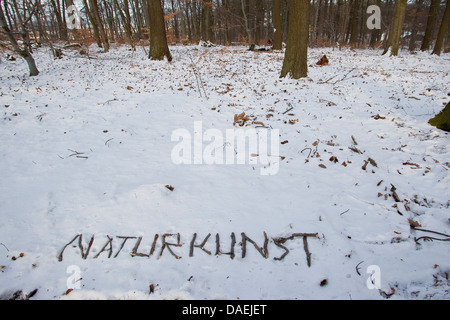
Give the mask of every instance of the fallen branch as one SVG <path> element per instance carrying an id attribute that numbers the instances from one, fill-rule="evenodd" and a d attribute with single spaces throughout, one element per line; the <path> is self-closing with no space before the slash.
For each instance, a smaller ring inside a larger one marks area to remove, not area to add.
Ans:
<path id="1" fill-rule="evenodd" d="M 336 77 L 338 75 L 336 75 L 332 77 L 327 80 L 320 82 L 316 83 L 319 84 L 324 84 L 328 83 L 333 84 L 333 85 L 338 83 L 339 82 L 346 80 L 348 75 L 354 71 L 355 69 L 356 71 L 356 67 L 354 68 L 353 68 L 342 77 L 341 79 L 331 83 L 328 81 L 330 81 Z M 354 77 L 356 77 L 355 75 Z"/>

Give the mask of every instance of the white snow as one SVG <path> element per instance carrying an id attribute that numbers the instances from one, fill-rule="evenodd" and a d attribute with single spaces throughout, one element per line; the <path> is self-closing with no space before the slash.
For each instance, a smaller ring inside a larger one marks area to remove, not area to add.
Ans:
<path id="1" fill-rule="evenodd" d="M 442 238 L 446 236 L 412 229 L 408 218 L 420 224 L 421 228 L 450 235 L 450 199 L 449 186 L 450 152 L 449 135 L 426 123 L 449 101 L 450 57 L 402 52 L 399 57 L 381 56 L 379 51 L 366 50 L 310 49 L 309 78 L 297 80 L 279 78 L 283 57 L 283 52 L 250 52 L 242 47 L 171 47 L 173 63 L 149 61 L 141 47 L 134 54 L 125 47 L 115 47 L 108 53 L 96 53 L 92 46 L 90 59 L 68 50 L 62 60 L 53 60 L 45 47 L 34 54 L 41 75 L 30 78 L 23 60 L 0 62 L 0 171 L 0 298 L 7 299 L 20 289 L 25 294 L 38 289 L 32 299 L 386 299 L 450 299 L 449 275 L 450 271 L 449 242 L 413 240 L 423 236 Z M 232 128 L 235 114 L 253 115 L 269 129 L 280 129 L 280 159 L 278 172 L 270 176 L 260 175 L 260 164 L 174 165 L 170 155 L 177 143 L 170 140 L 174 130 L 184 129 L 194 134 L 194 122 L 201 121 L 203 130 L 216 129 L 224 134 Z M 307 238 L 312 263 L 309 268 L 301 236 L 285 243 L 290 253 L 282 260 L 273 260 L 285 253 L 272 239 L 296 233 L 318 233 L 318 238 Z M 241 232 L 263 247 L 264 231 L 269 239 L 267 260 L 247 241 L 247 255 L 242 257 Z M 61 250 L 79 233 L 85 249 L 94 234 L 94 241 L 86 260 L 82 258 L 77 240 L 65 248 L 62 261 L 57 261 Z M 368 266 L 379 266 L 382 288 L 370 290 Z M 220 236 L 221 251 L 229 252 L 232 232 L 236 235 L 235 259 L 226 254 L 216 256 L 216 233 Z M 152 258 L 130 255 L 139 237 L 143 237 L 137 252 L 149 254 L 155 235 L 159 235 Z M 193 257 L 189 257 L 190 243 L 195 232 L 197 246 L 211 233 L 204 247 L 211 255 L 196 247 Z M 167 246 L 161 255 L 163 233 L 168 243 L 176 244 L 179 233 L 181 247 Z M 331 65 L 320 67 L 314 64 L 326 53 Z M 103 249 L 109 237 L 113 238 L 111 258 Z M 131 237 L 119 253 L 122 237 Z M 392 185 L 401 201 L 394 201 Z M 66 272 L 71 265 L 80 272 Z M 177 260 L 168 249 L 182 257 Z"/>

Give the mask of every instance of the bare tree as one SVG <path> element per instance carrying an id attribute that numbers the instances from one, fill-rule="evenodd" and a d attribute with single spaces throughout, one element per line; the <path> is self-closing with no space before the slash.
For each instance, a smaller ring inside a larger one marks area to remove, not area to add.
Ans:
<path id="1" fill-rule="evenodd" d="M 432 53 L 433 54 L 440 55 L 442 48 L 443 43 L 446 32 L 448 32 L 448 27 L 450 16 L 450 0 L 446 0 L 446 7 L 442 21 L 440 27 L 436 41 L 434 49 Z"/>
<path id="2" fill-rule="evenodd" d="M 27 63 L 29 68 L 30 76 L 36 76 L 40 73 L 36 66 L 35 61 L 28 48 L 26 42 L 21 49 L 13 34 L 7 23 L 7 22 L 2 8 L 0 4 L 0 25 L 1 29 L 8 39 L 14 51 L 24 59 Z M 35 4 L 32 12 L 28 18 L 21 19 L 21 25 L 22 33 L 26 32 L 26 26 L 31 19 L 33 14 L 36 7 L 36 4 Z"/>
<path id="3" fill-rule="evenodd" d="M 439 5 L 440 0 L 431 0 L 431 3 L 429 11 L 428 16 L 425 34 L 422 42 L 421 51 L 425 51 L 429 50 L 429 49 L 431 42 L 434 25 L 435 17 L 437 9 Z"/>

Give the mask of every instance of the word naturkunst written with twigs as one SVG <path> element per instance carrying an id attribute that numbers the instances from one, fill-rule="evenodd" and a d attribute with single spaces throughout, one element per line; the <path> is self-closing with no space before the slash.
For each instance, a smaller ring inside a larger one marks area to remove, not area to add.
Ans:
<path id="1" fill-rule="evenodd" d="M 86 244 L 83 240 L 83 234 L 77 234 L 67 243 L 63 247 L 58 255 L 58 261 L 63 261 L 63 257 L 67 250 L 74 250 L 83 259 L 87 259 L 90 255 L 94 260 L 100 257 L 111 258 L 117 258 L 121 252 L 125 252 L 124 247 L 132 247 L 131 252 L 128 252 L 129 256 L 134 257 L 161 259 L 163 255 L 170 255 L 177 260 L 182 258 L 180 251 L 185 251 L 189 258 L 193 258 L 197 253 L 209 256 L 227 256 L 232 260 L 240 254 L 241 259 L 245 259 L 247 255 L 248 247 L 252 248 L 257 251 L 262 258 L 266 259 L 270 259 L 269 249 L 269 245 L 274 244 L 277 251 L 272 259 L 278 261 L 284 260 L 290 252 L 287 242 L 297 240 L 302 244 L 306 258 L 307 266 L 311 267 L 311 254 L 308 244 L 308 238 L 320 239 L 318 233 L 293 233 L 287 236 L 269 238 L 265 231 L 263 234 L 262 247 L 242 231 L 239 243 L 234 232 L 229 236 L 221 238 L 219 232 L 212 238 L 211 232 L 203 238 L 199 238 L 196 232 L 190 237 L 188 242 L 183 242 L 180 233 L 172 233 L 156 234 L 146 248 L 141 246 L 144 240 L 143 236 L 108 236 L 98 241 L 93 234 Z M 223 248 L 227 243 L 227 249 Z"/>

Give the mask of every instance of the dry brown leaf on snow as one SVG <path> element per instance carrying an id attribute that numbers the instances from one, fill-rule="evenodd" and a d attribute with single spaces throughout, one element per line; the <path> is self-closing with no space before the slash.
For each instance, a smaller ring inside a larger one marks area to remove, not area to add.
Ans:
<path id="1" fill-rule="evenodd" d="M 408 221 L 410 225 L 412 228 L 421 227 L 420 223 L 417 223 L 419 222 L 412 220 L 414 219 L 408 219 Z"/>

